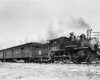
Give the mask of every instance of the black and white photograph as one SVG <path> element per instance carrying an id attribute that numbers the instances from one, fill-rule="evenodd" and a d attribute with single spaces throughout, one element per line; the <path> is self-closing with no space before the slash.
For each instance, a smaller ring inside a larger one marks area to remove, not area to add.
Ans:
<path id="1" fill-rule="evenodd" d="M 0 0 L 0 80 L 99 80 L 100 78 L 100 0 Z"/>

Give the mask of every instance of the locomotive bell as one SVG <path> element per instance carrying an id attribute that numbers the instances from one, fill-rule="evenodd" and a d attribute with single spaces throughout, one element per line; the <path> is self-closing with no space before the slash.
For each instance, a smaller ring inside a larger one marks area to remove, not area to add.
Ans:
<path id="1" fill-rule="evenodd" d="M 74 35 L 73 31 L 72 33 L 71 31 L 70 35 Z"/>

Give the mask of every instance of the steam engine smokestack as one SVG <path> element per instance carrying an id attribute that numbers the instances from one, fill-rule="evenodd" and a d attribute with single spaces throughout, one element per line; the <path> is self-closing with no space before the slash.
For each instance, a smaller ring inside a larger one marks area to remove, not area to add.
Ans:
<path id="1" fill-rule="evenodd" d="M 87 39 L 90 39 L 91 37 L 91 33 L 92 29 L 88 30 L 87 31 Z"/>

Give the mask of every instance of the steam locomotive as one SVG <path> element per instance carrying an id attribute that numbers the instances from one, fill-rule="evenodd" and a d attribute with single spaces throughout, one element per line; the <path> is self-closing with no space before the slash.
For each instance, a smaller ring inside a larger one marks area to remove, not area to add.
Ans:
<path id="1" fill-rule="evenodd" d="M 68 63 L 72 62 L 75 63 L 79 63 L 83 62 L 90 63 L 97 60 L 99 55 L 99 53 L 98 42 L 96 38 L 85 38 L 87 37 L 83 34 L 82 33 L 79 37 L 80 39 L 77 38 L 73 40 L 71 40 L 71 38 L 66 37 L 62 37 L 50 40 L 48 40 L 48 43 L 43 44 L 36 42 L 29 43 L 17 46 L 16 46 L 9 48 L 1 50 L 0 51 L 0 61 L 3 62 L 17 62 L 22 60 L 22 61 L 26 62 L 43 63 L 50 63 L 59 62 Z"/>

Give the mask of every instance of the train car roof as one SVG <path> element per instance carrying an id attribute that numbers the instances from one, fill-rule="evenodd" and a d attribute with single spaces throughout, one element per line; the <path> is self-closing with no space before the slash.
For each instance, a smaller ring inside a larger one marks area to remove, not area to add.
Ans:
<path id="1" fill-rule="evenodd" d="M 32 43 L 28 43 L 15 46 L 3 49 L 2 50 L 10 49 L 13 48 L 25 47 L 29 46 L 27 47 L 32 46 L 34 46 L 32 47 L 43 45 L 41 43 L 37 42 L 30 42 Z"/>

